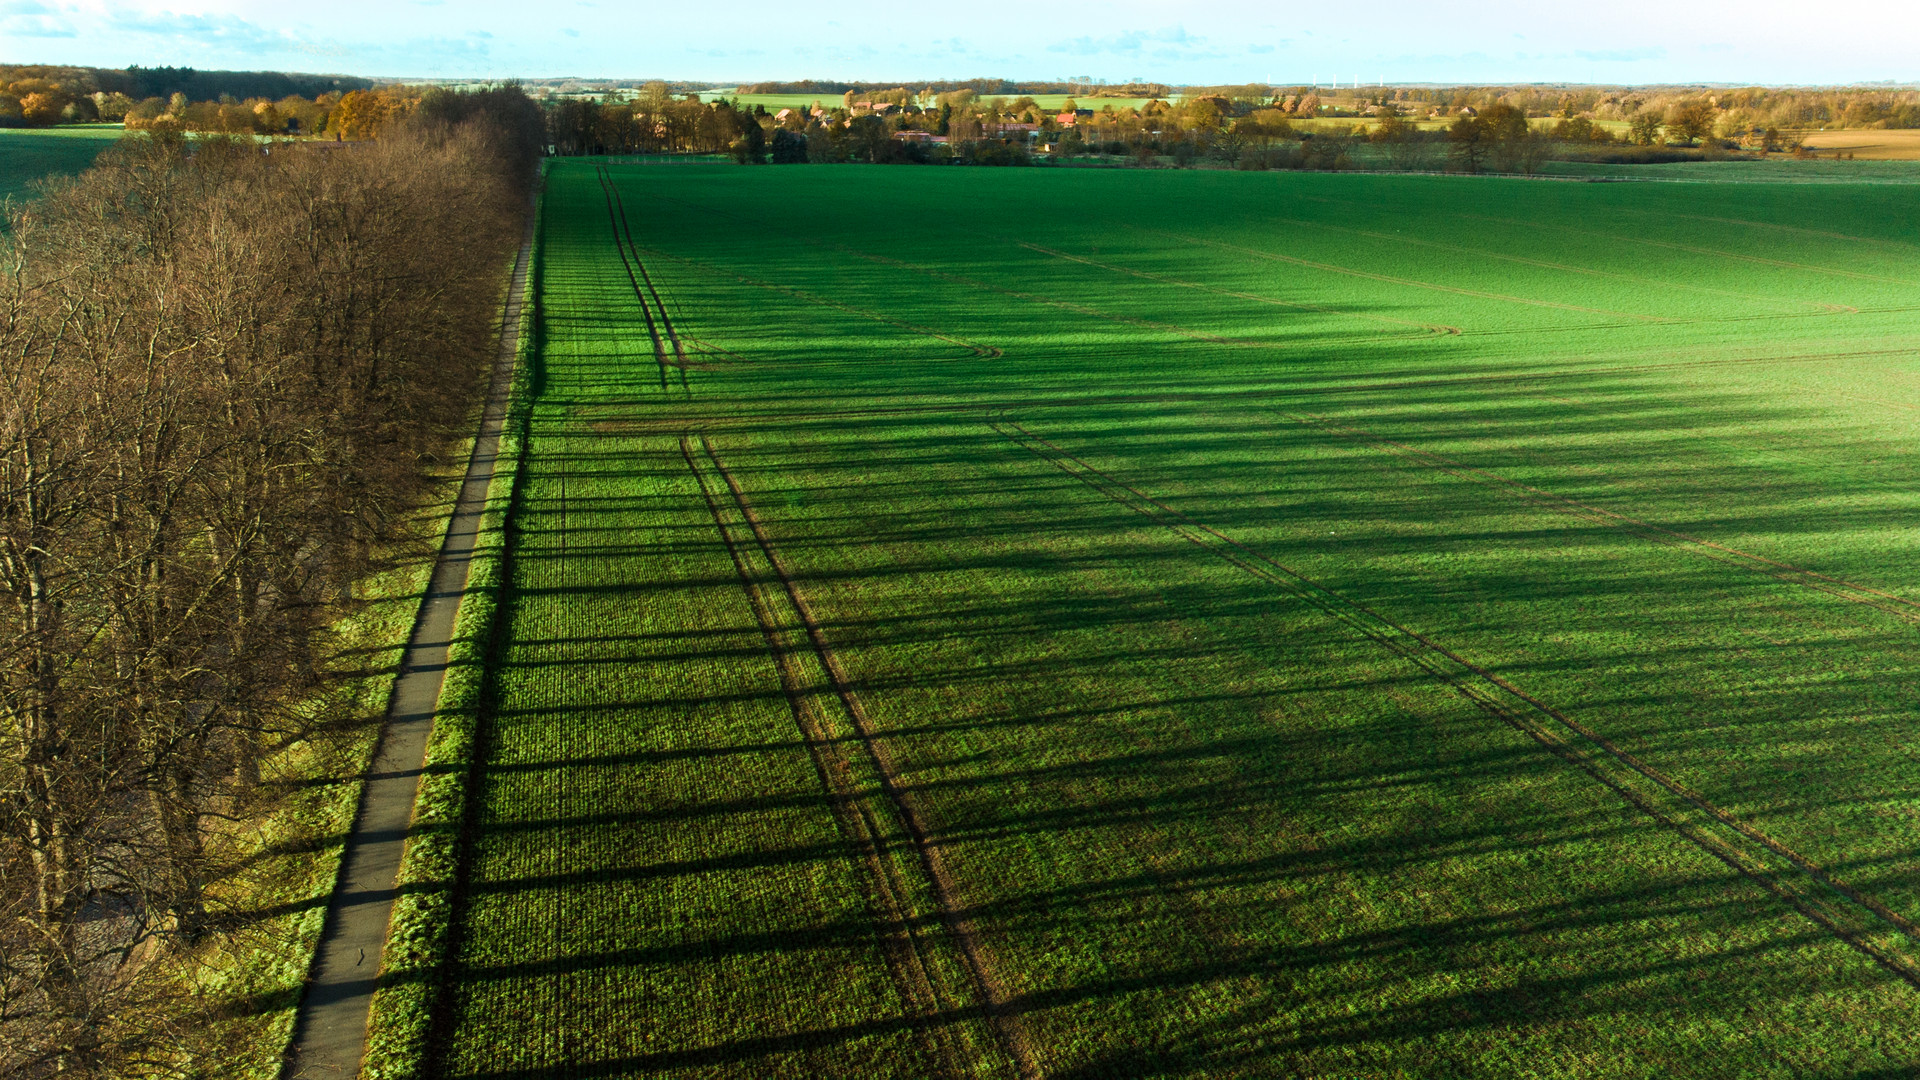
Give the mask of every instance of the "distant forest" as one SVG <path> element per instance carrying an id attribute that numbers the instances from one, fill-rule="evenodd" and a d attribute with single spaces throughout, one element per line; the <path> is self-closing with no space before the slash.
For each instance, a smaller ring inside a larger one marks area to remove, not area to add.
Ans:
<path id="1" fill-rule="evenodd" d="M 239 98 L 278 98 L 291 95 L 314 97 L 321 94 L 371 88 L 375 83 L 370 79 L 346 76 L 253 71 L 201 71 L 188 67 L 165 67 L 145 68 L 134 66 L 123 70 L 89 69 L 103 91 L 124 93 L 133 98 L 168 97 L 175 93 L 183 93 L 193 100 L 217 99 L 223 95 Z"/>
<path id="2" fill-rule="evenodd" d="M 177 95 L 187 101 L 275 100 L 290 97 L 311 98 L 373 88 L 375 80 L 348 76 L 270 72 L 204 71 L 186 67 L 167 67 L 112 69 L 47 65 L 0 65 L 0 127 L 45 125 L 54 123 L 120 120 L 125 108 L 110 116 L 102 107 L 108 100 L 132 102 L 154 99 L 168 100 Z"/>

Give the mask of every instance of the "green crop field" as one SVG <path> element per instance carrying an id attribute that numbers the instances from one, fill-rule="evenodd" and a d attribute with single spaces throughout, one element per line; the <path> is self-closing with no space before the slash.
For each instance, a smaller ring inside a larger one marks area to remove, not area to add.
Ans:
<path id="1" fill-rule="evenodd" d="M 122 127 L 115 125 L 78 125 L 41 129 L 0 129 L 0 200 L 27 196 L 32 183 L 50 176 L 75 174 L 89 167 L 98 154 L 123 135 Z"/>
<path id="2" fill-rule="evenodd" d="M 1920 222 L 1910 185 L 1645 184 L 1181 171 L 829 167 L 611 168 L 559 161 L 545 193 L 538 342 L 454 936 L 429 1072 L 452 1077 L 1730 1077 L 1895 1077 L 1920 1068 L 1920 736 L 1912 722 L 1920 680 Z"/>

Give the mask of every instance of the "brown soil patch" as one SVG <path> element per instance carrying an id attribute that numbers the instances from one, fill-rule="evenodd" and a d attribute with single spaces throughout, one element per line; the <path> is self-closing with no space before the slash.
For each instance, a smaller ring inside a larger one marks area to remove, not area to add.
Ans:
<path id="1" fill-rule="evenodd" d="M 1893 130 L 1821 131 L 1807 133 L 1802 136 L 1802 143 L 1809 148 L 1828 154 L 1839 151 L 1860 160 L 1920 160 L 1920 129 L 1897 129 Z"/>

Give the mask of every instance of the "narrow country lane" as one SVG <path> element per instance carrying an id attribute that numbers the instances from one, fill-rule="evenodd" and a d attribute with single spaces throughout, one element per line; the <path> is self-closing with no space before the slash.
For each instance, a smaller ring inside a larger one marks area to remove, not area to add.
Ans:
<path id="1" fill-rule="evenodd" d="M 367 777 L 306 990 L 297 1014 L 292 1048 L 282 1072 L 286 1078 L 356 1077 L 366 1046 L 368 1020 L 395 898 L 395 887 L 454 629 L 491 482 L 513 383 L 521 308 L 527 279 L 534 217 L 530 216 L 528 230 L 516 258 L 488 400 L 470 461 L 427 592 L 409 638 L 388 706 L 385 726 Z"/>

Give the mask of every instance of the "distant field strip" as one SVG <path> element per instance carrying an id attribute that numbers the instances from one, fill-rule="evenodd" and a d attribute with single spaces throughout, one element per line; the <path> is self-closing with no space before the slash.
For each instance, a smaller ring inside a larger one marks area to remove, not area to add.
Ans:
<path id="1" fill-rule="evenodd" d="M 1002 355 L 999 350 L 945 334 L 937 330 L 902 321 L 882 313 L 832 300 L 793 286 L 762 281 L 739 272 L 714 265 L 693 263 L 689 260 L 678 259 L 715 274 L 724 275 L 744 284 L 785 294 L 811 304 L 816 304 L 902 328 L 914 333 L 957 344 L 980 358 L 990 358 Z M 666 200 L 699 213 L 729 216 L 726 211 L 688 200 L 670 198 Z M 670 259 L 678 258 L 663 252 L 657 254 Z"/>
<path id="2" fill-rule="evenodd" d="M 1494 717 L 1524 733 L 1619 794 L 1642 811 L 1762 885 L 1920 991 L 1920 926 L 1836 877 L 1831 872 L 1652 767 L 1574 719 L 1419 632 L 1406 627 L 1189 516 L 1012 421 L 1002 419 L 989 425 L 996 431 L 1108 498 L 1114 499 L 1253 576 L 1289 590 L 1443 682 Z M 1790 871 L 1797 870 L 1823 889 L 1796 885 Z M 1573 744 L 1541 718 L 1581 739 Z M 1659 792 L 1685 805 L 1663 805 Z M 1703 813 L 1707 820 L 1688 819 L 1687 809 Z M 1603 752 L 1598 757 L 1579 748 L 1584 744 Z"/>
<path id="3" fill-rule="evenodd" d="M 1537 233 L 1550 232 L 1619 244 L 1668 250 L 1732 261 L 1886 284 L 1916 285 L 1913 279 L 1893 277 L 1792 260 L 1784 260 L 1730 251 L 1720 248 L 1597 229 L 1550 220 L 1533 220 L 1485 214 L 1452 206 L 1446 214 L 1462 221 L 1492 223 Z M 1852 243 L 1870 243 L 1869 238 L 1827 230 L 1810 230 L 1797 225 L 1773 224 L 1741 219 L 1737 223 L 1750 227 L 1783 228 L 1808 238 L 1840 239 Z M 1732 223 L 1733 219 L 1711 215 L 1672 213 L 1670 207 L 1651 212 L 1627 206 L 1624 211 L 1644 217 L 1651 213 L 1659 219 L 1691 220 L 1712 223 Z M 1878 245 L 1909 249 L 1901 254 L 1911 257 L 1913 244 L 1883 237 L 1878 239 Z M 1364 208 L 1350 199 L 1324 198 L 1315 201 L 1356 210 Z M 1891 189 L 1899 194 L 1911 188 L 1904 185 Z"/>

